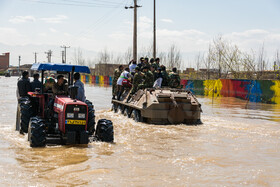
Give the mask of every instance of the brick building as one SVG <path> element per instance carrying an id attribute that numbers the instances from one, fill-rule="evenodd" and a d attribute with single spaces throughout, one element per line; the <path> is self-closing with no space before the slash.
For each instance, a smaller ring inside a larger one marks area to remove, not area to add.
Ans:
<path id="1" fill-rule="evenodd" d="M 10 53 L 3 53 L 3 55 L 0 55 L 0 68 L 1 70 L 5 70 L 9 68 L 9 61 Z"/>
<path id="2" fill-rule="evenodd" d="M 95 64 L 95 66 L 94 75 L 109 76 L 113 76 L 114 74 L 114 70 L 120 66 L 122 64 Z M 128 65 L 127 64 L 123 64 L 124 67 L 128 67 Z"/>

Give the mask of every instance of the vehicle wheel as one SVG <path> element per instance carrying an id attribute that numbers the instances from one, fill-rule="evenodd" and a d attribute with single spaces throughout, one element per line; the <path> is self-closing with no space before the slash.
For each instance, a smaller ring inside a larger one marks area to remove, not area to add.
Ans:
<path id="1" fill-rule="evenodd" d="M 132 116 L 135 121 L 138 122 L 143 122 L 143 119 L 139 110 L 133 110 L 132 112 Z"/>
<path id="2" fill-rule="evenodd" d="M 102 119 L 100 120 L 99 120 L 97 124 L 95 136 L 98 141 L 109 142 L 113 142 L 114 140 L 114 135 L 113 124 L 110 120 Z"/>
<path id="3" fill-rule="evenodd" d="M 126 107 L 124 110 L 124 116 L 127 116 L 129 119 L 131 116 L 131 115 L 128 108 Z"/>
<path id="4" fill-rule="evenodd" d="M 113 109 L 114 113 L 117 113 L 118 111 L 118 105 L 114 103 L 113 105 Z"/>
<path id="5" fill-rule="evenodd" d="M 85 101 L 85 102 L 88 106 L 88 119 L 87 130 L 91 135 L 94 134 L 95 128 L 95 112 L 94 108 L 92 104 L 93 103 L 88 100 Z"/>
<path id="6" fill-rule="evenodd" d="M 122 105 L 119 105 L 118 109 L 118 113 L 121 114 L 125 113 L 124 112 L 123 107 L 122 109 Z"/>
<path id="7" fill-rule="evenodd" d="M 30 118 L 32 115 L 32 107 L 30 101 L 28 97 L 25 97 L 20 99 L 20 132 L 23 133 L 27 133 L 28 131 L 28 127 Z"/>
<path id="8" fill-rule="evenodd" d="M 46 136 L 45 125 L 43 120 L 37 117 L 32 117 L 30 121 L 28 132 L 28 137 L 30 142 L 30 146 L 33 147 L 42 147 L 46 146 Z"/>

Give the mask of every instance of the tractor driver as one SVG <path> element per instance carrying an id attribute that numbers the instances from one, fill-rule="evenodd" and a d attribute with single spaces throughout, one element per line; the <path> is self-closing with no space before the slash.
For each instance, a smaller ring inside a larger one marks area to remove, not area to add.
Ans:
<path id="1" fill-rule="evenodd" d="M 57 95 L 68 95 L 68 86 L 66 82 L 65 84 L 65 80 L 63 75 L 58 75 L 57 78 L 57 83 L 54 84 L 52 88 L 52 89 L 54 96 Z"/>

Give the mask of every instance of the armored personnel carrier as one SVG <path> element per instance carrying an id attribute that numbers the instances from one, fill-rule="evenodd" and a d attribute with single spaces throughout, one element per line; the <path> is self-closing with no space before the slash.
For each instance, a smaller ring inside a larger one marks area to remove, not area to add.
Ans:
<path id="1" fill-rule="evenodd" d="M 129 90 L 126 90 L 123 94 L 119 101 L 114 99 L 112 100 L 113 108 L 114 112 L 120 112 L 126 116 L 133 118 L 136 122 L 144 122 L 152 124 L 162 124 L 160 125 L 169 124 L 201 124 L 200 115 L 202 111 L 201 109 L 201 105 L 191 91 L 185 90 L 163 88 L 151 89 L 140 90 L 129 100 Z"/>

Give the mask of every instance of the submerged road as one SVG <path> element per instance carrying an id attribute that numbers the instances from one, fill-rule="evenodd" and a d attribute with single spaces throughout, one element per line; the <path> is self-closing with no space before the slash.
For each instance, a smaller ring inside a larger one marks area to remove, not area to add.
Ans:
<path id="1" fill-rule="evenodd" d="M 115 144 L 97 142 L 91 143 L 87 146 L 49 146 L 45 148 L 30 148 L 27 139 L 27 135 L 24 136 L 15 131 L 16 108 L 17 104 L 16 97 L 16 88 L 17 78 L 13 77 L 9 78 L 0 77 L 0 166 L 0 186 L 77 186 L 188 186 L 192 185 L 207 186 L 238 186 L 242 185 L 257 186 L 280 186 L 280 105 L 272 105 L 251 103 L 233 98 L 198 98 L 202 105 L 203 112 L 202 117 L 203 125 L 195 126 L 178 125 L 160 126 L 138 123 L 121 115 L 110 111 L 111 88 L 94 87 L 86 85 L 86 97 L 94 103 L 97 113 L 97 119 L 106 118 L 113 120 L 115 133 Z"/>

